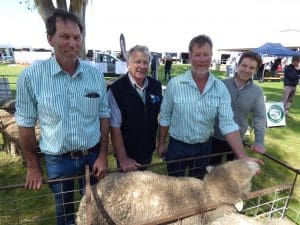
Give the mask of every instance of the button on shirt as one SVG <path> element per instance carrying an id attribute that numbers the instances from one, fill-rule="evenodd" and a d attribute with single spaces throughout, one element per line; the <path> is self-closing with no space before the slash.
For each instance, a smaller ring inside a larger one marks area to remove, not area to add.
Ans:
<path id="1" fill-rule="evenodd" d="M 172 137 L 178 140 L 190 144 L 206 142 L 214 132 L 214 128 L 215 118 L 218 117 L 220 130 L 224 135 L 238 130 L 238 126 L 233 119 L 233 113 L 231 107 L 231 99 L 228 91 L 224 84 L 210 73 L 203 93 L 201 93 L 192 77 L 191 71 L 187 71 L 185 74 L 172 78 L 168 84 L 166 89 L 161 107 L 159 122 L 161 126 L 168 126 Z"/>
<path id="2" fill-rule="evenodd" d="M 109 118 L 110 114 L 106 93 L 106 87 L 103 74 L 95 68 L 84 62 L 79 61 L 77 70 L 73 76 L 71 76 L 60 68 L 54 57 L 47 60 L 43 61 L 25 69 L 21 74 L 17 83 L 16 121 L 19 126 L 26 127 L 34 127 L 38 118 L 40 124 L 41 130 L 40 148 L 43 153 L 56 155 L 75 150 L 82 150 L 90 148 L 97 144 L 100 140 L 100 118 Z"/>

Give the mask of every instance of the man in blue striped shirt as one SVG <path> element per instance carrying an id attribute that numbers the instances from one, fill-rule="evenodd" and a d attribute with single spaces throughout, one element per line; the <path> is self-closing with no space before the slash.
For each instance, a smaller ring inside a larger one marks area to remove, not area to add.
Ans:
<path id="1" fill-rule="evenodd" d="M 91 178 L 91 184 L 96 183 L 97 179 L 105 176 L 107 169 L 107 156 L 109 123 L 108 119 L 110 115 L 106 93 L 106 87 L 103 75 L 95 68 L 79 60 L 78 57 L 81 49 L 83 28 L 78 18 L 72 14 L 61 10 L 57 10 L 46 20 L 47 38 L 49 43 L 54 49 L 54 57 L 31 66 L 25 69 L 20 76 L 17 83 L 16 120 L 19 126 L 20 140 L 27 164 L 27 171 L 25 188 L 32 189 L 40 189 L 43 181 L 43 174 L 37 154 L 34 127 L 38 119 L 41 129 L 40 149 L 45 155 L 48 178 L 54 179 L 78 176 L 84 174 L 85 164 L 89 165 L 94 174 Z M 74 217 L 73 193 L 74 189 L 74 180 L 51 182 L 50 187 L 55 194 L 57 224 L 75 224 Z M 79 179 L 79 186 L 82 194 L 84 179 Z"/>
<path id="2" fill-rule="evenodd" d="M 211 143 L 210 138 L 214 132 L 215 117 L 219 118 L 219 127 L 221 131 L 237 156 L 247 161 L 253 161 L 262 162 L 258 159 L 248 157 L 244 150 L 241 140 L 238 125 L 234 122 L 229 92 L 223 83 L 209 72 L 209 68 L 212 60 L 212 41 L 207 35 L 200 35 L 193 38 L 189 45 L 189 57 L 192 68 L 183 75 L 172 78 L 167 86 L 161 107 L 159 123 L 160 124 L 159 135 L 159 141 L 157 151 L 160 156 L 166 155 L 166 161 L 183 159 L 193 157 L 209 155 L 211 152 Z M 176 176 L 184 176 L 187 167 L 189 171 L 189 176 L 194 176 L 199 178 L 203 178 L 209 162 L 209 158 L 202 158 L 196 160 L 173 163 L 168 163 L 167 167 L 169 175 Z M 170 138 L 167 152 L 165 146 L 165 140 L 170 129 Z"/>

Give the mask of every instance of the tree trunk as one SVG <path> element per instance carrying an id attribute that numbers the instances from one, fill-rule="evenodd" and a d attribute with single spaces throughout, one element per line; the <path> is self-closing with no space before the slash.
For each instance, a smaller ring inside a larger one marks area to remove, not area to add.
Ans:
<path id="1" fill-rule="evenodd" d="M 88 3 L 88 0 L 70 0 L 70 4 L 69 11 L 78 16 L 81 22 L 84 29 L 83 28 L 82 41 L 82 47 L 80 56 L 83 60 L 84 59 L 86 58 L 85 49 L 85 38 L 86 34 L 85 23 L 85 15 L 86 7 Z M 46 19 L 52 14 L 55 9 L 54 5 L 52 0 L 34 0 L 35 4 L 36 7 L 38 11 L 44 22 L 46 22 Z M 67 10 L 67 5 L 66 0 L 56 0 L 56 4 L 59 9 Z"/>

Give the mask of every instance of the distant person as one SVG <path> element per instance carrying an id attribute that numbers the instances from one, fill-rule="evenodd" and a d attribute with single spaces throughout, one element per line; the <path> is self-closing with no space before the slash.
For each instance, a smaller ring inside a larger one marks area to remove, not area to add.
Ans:
<path id="1" fill-rule="evenodd" d="M 271 75 L 272 77 L 276 77 L 276 74 L 278 70 L 279 65 L 281 65 L 281 58 L 277 58 L 277 60 L 276 58 L 274 62 L 271 66 Z"/>
<path id="2" fill-rule="evenodd" d="M 292 63 L 284 68 L 284 92 L 282 97 L 282 101 L 284 105 L 285 115 L 288 116 L 289 108 L 290 108 L 293 101 L 293 99 L 295 95 L 297 86 L 299 82 L 299 76 L 300 72 L 298 66 L 299 68 L 300 57 L 298 56 L 294 56 L 292 59 Z"/>
<path id="3" fill-rule="evenodd" d="M 213 45 L 210 37 L 203 35 L 195 36 L 190 42 L 189 47 L 189 57 L 191 65 L 191 69 L 185 73 L 171 79 L 166 88 L 160 112 L 159 125 L 159 141 L 157 151 L 159 156 L 166 156 L 167 161 L 186 159 L 192 157 L 205 156 L 211 154 L 211 137 L 214 132 L 215 118 L 217 117 L 220 121 L 218 126 L 238 158 L 244 159 L 246 161 L 253 161 L 262 162 L 258 159 L 248 157 L 244 149 L 240 136 L 238 125 L 234 122 L 230 95 L 224 83 L 215 77 L 209 70 L 212 60 Z M 209 164 L 209 158 L 204 158 L 188 161 L 172 163 L 167 164 L 167 170 L 169 175 L 174 176 L 184 176 L 186 168 L 188 170 L 188 175 L 203 179 L 206 172 L 206 168 Z M 170 131 L 170 137 L 167 150 L 165 146 L 165 141 L 167 137 L 168 131 Z"/>
<path id="4" fill-rule="evenodd" d="M 35 132 L 34 128 L 38 119 L 41 129 L 40 148 L 45 157 L 48 179 L 59 179 L 85 175 L 85 165 L 88 164 L 93 175 L 90 179 L 91 184 L 95 184 L 99 178 L 104 177 L 107 171 L 107 156 L 109 124 L 108 119 L 110 115 L 106 93 L 106 87 L 103 75 L 98 69 L 78 59 L 82 45 L 83 28 L 78 17 L 68 12 L 56 9 L 53 14 L 46 20 L 47 40 L 54 50 L 54 57 L 26 68 L 19 77 L 17 83 L 16 108 L 16 121 L 19 127 L 20 142 L 26 162 L 27 170 L 25 188 L 30 189 L 40 189 L 43 181 L 43 175 L 41 165 L 37 153 Z M 57 225 L 66 225 L 75 224 L 74 215 L 74 179 L 48 183 L 55 196 Z M 78 180 L 81 195 L 85 186 L 83 178 Z"/>
<path id="5" fill-rule="evenodd" d="M 146 168 L 138 168 L 143 164 L 150 164 L 153 153 L 156 147 L 156 138 L 158 126 L 158 116 L 162 99 L 162 87 L 160 82 L 147 75 L 150 61 L 150 52 L 146 46 L 136 45 L 129 50 L 127 57 L 128 71 L 127 75 L 122 77 L 109 86 L 108 92 L 109 104 L 111 108 L 111 116 L 110 121 L 112 142 L 117 159 L 117 166 L 125 172 Z"/>
<path id="6" fill-rule="evenodd" d="M 170 54 L 167 54 L 165 58 L 165 62 L 164 66 L 165 74 L 164 80 L 166 81 L 167 79 L 170 80 L 171 76 L 172 60 L 172 58 Z"/>
<path id="7" fill-rule="evenodd" d="M 156 53 L 155 53 L 152 58 L 151 61 L 151 74 L 153 78 L 157 80 L 158 78 L 159 61 L 159 59 Z"/>
<path id="8" fill-rule="evenodd" d="M 229 91 L 231 98 L 231 104 L 234 115 L 234 121 L 238 124 L 241 138 L 244 139 L 245 134 L 249 125 L 247 121 L 249 116 L 252 116 L 252 123 L 254 130 L 255 138 L 254 145 L 251 146 L 251 150 L 262 153 L 265 152 L 264 141 L 266 121 L 266 112 L 264 100 L 264 94 L 262 88 L 257 85 L 253 82 L 252 78 L 262 63 L 262 59 L 259 54 L 252 52 L 244 52 L 241 56 L 237 65 L 237 70 L 234 77 L 225 79 L 223 81 Z M 215 154 L 217 153 L 232 152 L 232 154 L 227 154 L 226 159 L 227 161 L 235 159 L 235 155 L 222 133 L 217 125 L 219 122 L 215 123 L 215 133 L 212 139 L 212 153 Z M 212 165 L 220 164 L 222 161 L 222 155 L 212 157 L 210 163 Z"/>
<path id="9" fill-rule="evenodd" d="M 229 58 L 226 62 L 226 73 L 227 77 L 233 77 L 236 69 L 236 59 L 234 58 L 230 59 Z"/>

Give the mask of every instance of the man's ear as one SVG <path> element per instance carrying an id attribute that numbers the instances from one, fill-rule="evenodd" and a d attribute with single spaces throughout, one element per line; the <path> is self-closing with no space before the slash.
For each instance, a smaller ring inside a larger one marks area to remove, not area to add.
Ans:
<path id="1" fill-rule="evenodd" d="M 49 35 L 47 35 L 47 39 L 49 44 L 50 44 L 50 46 L 54 47 L 53 44 L 53 37 Z"/>

